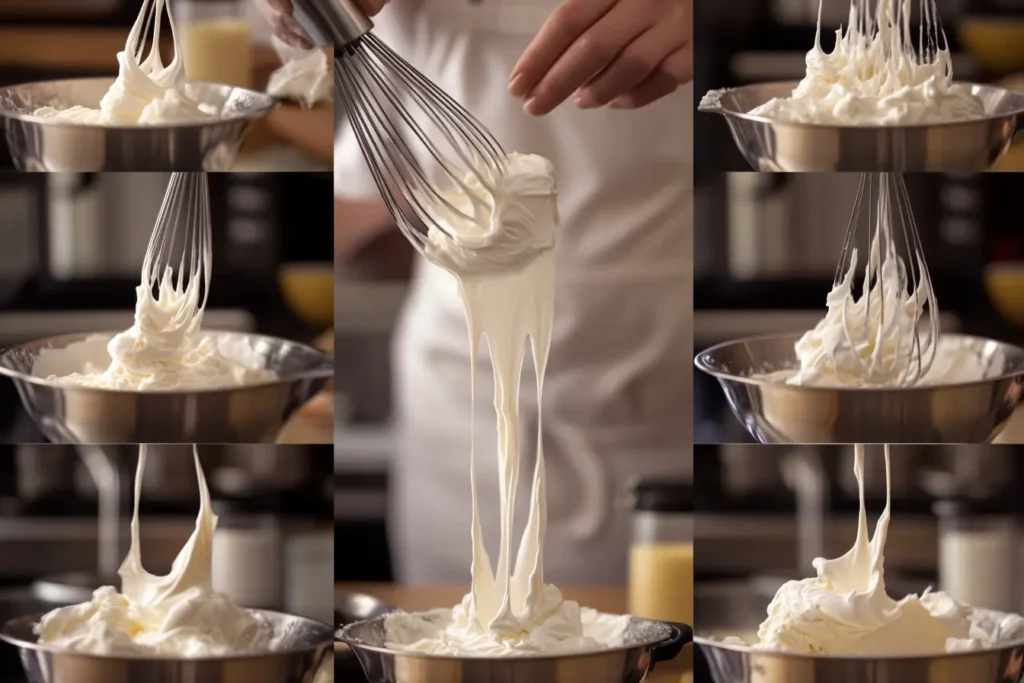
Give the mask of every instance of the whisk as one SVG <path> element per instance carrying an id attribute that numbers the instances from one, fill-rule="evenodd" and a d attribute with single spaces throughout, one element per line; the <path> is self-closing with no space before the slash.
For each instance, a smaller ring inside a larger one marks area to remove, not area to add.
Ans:
<path id="1" fill-rule="evenodd" d="M 161 308 L 172 311 L 169 319 L 160 321 L 163 334 L 181 333 L 186 336 L 194 334 L 200 327 L 209 291 L 212 272 L 212 243 L 208 181 L 206 172 L 179 172 L 172 174 L 149 241 L 142 268 L 142 284 L 149 287 L 150 293 L 156 292 Z"/>
<path id="2" fill-rule="evenodd" d="M 497 139 L 461 105 L 370 32 L 373 23 L 349 0 L 340 3 L 311 0 L 293 0 L 294 15 L 301 27 L 318 39 L 335 44 L 335 85 L 372 176 L 394 220 L 410 242 L 422 253 L 432 228 L 451 238 L 448 220 L 472 221 L 490 211 L 489 199 L 496 178 L 504 172 L 508 157 Z M 441 177 L 434 183 L 425 167 L 426 163 L 439 170 Z M 483 196 L 468 186 L 471 179 L 484 189 Z M 444 190 L 453 189 L 459 194 L 454 198 Z"/>
<path id="3" fill-rule="evenodd" d="M 939 312 L 903 176 L 897 173 L 862 174 L 832 288 L 838 288 L 851 277 L 856 264 L 859 226 L 865 223 L 869 239 L 865 270 L 860 299 L 851 305 L 849 298 L 844 304 L 842 320 L 843 335 L 850 348 L 865 351 L 854 355 L 865 377 L 890 377 L 897 386 L 914 386 L 927 374 L 934 360 L 939 336 Z M 927 314 L 927 328 L 923 330 L 922 320 Z"/>

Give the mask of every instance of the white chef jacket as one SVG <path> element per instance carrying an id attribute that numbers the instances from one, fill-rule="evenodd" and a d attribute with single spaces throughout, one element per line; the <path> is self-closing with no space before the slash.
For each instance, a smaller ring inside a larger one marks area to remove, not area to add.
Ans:
<path id="1" fill-rule="evenodd" d="M 552 0 L 394 0 L 375 21 L 377 35 L 455 98 L 493 132 L 506 150 L 545 155 L 557 172 L 561 226 L 557 235 L 555 320 L 543 398 L 549 517 L 544 578 L 555 583 L 625 581 L 630 515 L 615 503 L 631 474 L 692 471 L 692 85 L 639 110 L 579 110 L 569 101 L 545 117 L 533 118 L 506 91 L 512 67 L 557 3 Z M 469 477 L 471 390 L 468 334 L 454 277 L 436 266 L 420 262 L 392 345 L 399 447 L 391 477 L 389 527 L 398 579 L 413 584 L 468 582 L 471 557 L 471 506 Z M 491 367 L 486 345 L 482 342 L 477 371 L 475 442 L 481 512 L 486 542 L 496 558 L 499 533 L 498 461 Z M 515 548 L 527 518 L 537 425 L 536 387 L 531 359 L 526 359 L 520 392 L 522 468 L 516 503 Z M 352 198 L 378 194 L 349 128 L 342 127 L 335 153 L 337 195 Z"/>

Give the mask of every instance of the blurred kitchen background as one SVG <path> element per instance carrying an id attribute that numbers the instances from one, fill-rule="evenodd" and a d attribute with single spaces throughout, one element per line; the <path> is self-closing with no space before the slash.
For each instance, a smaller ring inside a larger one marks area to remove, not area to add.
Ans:
<path id="1" fill-rule="evenodd" d="M 167 173 L 20 174 L 0 172 L 0 348 L 58 334 L 125 329 L 131 327 L 143 256 L 171 175 Z M 213 275 L 204 328 L 262 333 L 317 345 L 332 352 L 333 284 L 332 174 L 231 173 L 209 175 L 213 244 Z M 29 443 L 45 441 L 21 405 L 14 385 L 6 379 L 0 380 L 0 443 Z M 294 443 L 330 443 L 333 437 L 333 415 L 329 409 L 326 414 L 300 412 L 286 430 Z"/>
<path id="2" fill-rule="evenodd" d="M 101 585 L 121 586 L 116 572 L 129 548 L 137 446 L 81 447 L 38 445 L 0 448 L 0 593 L 0 621 L 89 600 L 93 590 Z M 213 588 L 246 607 L 282 610 L 329 622 L 332 614 L 331 576 L 335 562 L 331 515 L 330 446 L 199 446 L 199 454 L 219 521 L 213 551 Z M 199 499 L 191 446 L 149 446 L 140 508 L 142 555 L 147 571 L 163 575 L 195 528 Z M 0 683 L 22 683 L 23 679 L 16 649 L 0 644 Z"/>
<path id="3" fill-rule="evenodd" d="M 815 575 L 811 563 L 815 557 L 836 558 L 852 548 L 855 539 L 859 504 L 853 469 L 853 446 L 699 445 L 695 451 L 695 621 L 697 630 L 740 633 L 750 637 L 767 614 L 767 605 L 783 581 Z M 885 552 L 885 580 L 889 595 L 898 598 L 910 592 L 919 593 L 931 586 L 973 606 L 1020 613 L 1024 608 L 1024 503 L 1019 494 L 1024 481 L 1024 450 L 1017 446 L 892 446 L 891 451 L 891 521 Z M 885 471 L 882 446 L 868 446 L 865 461 L 865 488 L 868 525 L 871 532 L 885 504 Z"/>
<path id="4" fill-rule="evenodd" d="M 142 5 L 142 0 L 3 0 L 0 4 L 0 86 L 64 78 L 117 76 L 116 54 L 123 50 L 131 27 Z M 173 10 L 188 80 L 216 82 L 264 91 L 272 74 L 282 63 L 270 43 L 271 31 L 252 0 L 174 0 L 168 4 Z M 333 102 L 326 102 L 309 109 L 287 100 L 272 115 L 251 127 L 233 169 L 237 171 L 332 171 L 334 120 Z M 0 139 L 0 170 L 14 168 L 4 140 Z M 165 63 L 170 63 L 170 31 L 163 32 Z"/>
<path id="5" fill-rule="evenodd" d="M 698 174 L 695 180 L 694 283 L 694 353 L 719 343 L 748 336 L 808 331 L 822 318 L 860 182 L 860 174 Z M 1024 345 L 1024 233 L 1004 207 L 1008 199 L 1024 191 L 1020 175 L 990 174 L 969 175 L 915 174 L 905 176 L 909 199 L 936 294 L 943 331 L 986 336 L 1015 344 Z M 696 443 L 746 443 L 752 439 L 731 412 L 716 379 L 699 372 L 694 374 Z M 998 441 L 1024 443 L 1020 410 Z M 866 243 L 866 229 L 862 222 L 859 237 Z"/>
<path id="6" fill-rule="evenodd" d="M 708 90 L 774 81 L 798 81 L 805 75 L 805 55 L 813 46 L 820 0 L 730 0 L 726 2 L 698 2 L 695 11 L 695 105 Z M 998 83 L 1013 90 L 1024 90 L 1024 0 L 935 0 L 952 52 L 955 78 L 960 81 Z M 710 114 L 698 114 L 694 120 L 695 171 L 744 171 L 750 169 L 733 142 L 724 118 Z M 821 0 L 822 20 L 822 49 L 832 51 L 835 41 L 835 30 L 847 22 L 851 0 Z M 999 170 L 1024 171 L 1024 145 L 1023 141 L 1016 144 L 998 166 Z M 921 3 L 915 1 L 913 5 L 915 27 Z"/>

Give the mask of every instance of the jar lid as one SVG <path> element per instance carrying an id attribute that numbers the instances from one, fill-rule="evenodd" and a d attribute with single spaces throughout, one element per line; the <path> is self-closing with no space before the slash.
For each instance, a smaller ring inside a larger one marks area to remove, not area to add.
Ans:
<path id="1" fill-rule="evenodd" d="M 629 499 L 630 507 L 636 511 L 644 511 L 668 513 L 692 513 L 694 509 L 693 499 L 694 491 L 692 481 L 678 478 L 649 477 L 634 479 L 629 486 Z"/>

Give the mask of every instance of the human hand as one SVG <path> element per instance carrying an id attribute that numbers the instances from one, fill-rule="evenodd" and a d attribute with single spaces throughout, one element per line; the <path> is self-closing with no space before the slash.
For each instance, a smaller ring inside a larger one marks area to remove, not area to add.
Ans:
<path id="1" fill-rule="evenodd" d="M 292 0 L 256 0 L 258 6 L 272 28 L 275 36 L 290 46 L 310 50 L 313 46 L 308 37 L 298 24 L 293 17 Z M 354 0 L 355 4 L 361 8 L 368 16 L 376 16 L 390 0 Z M 337 0 L 319 0 L 323 2 L 333 2 Z"/>
<path id="2" fill-rule="evenodd" d="M 565 0 L 549 17 L 513 69 L 509 84 L 510 94 L 526 99 L 525 111 L 534 116 L 547 114 L 575 93 L 575 103 L 581 110 L 607 105 L 613 108 L 638 108 L 660 99 L 693 78 L 692 0 Z"/>

